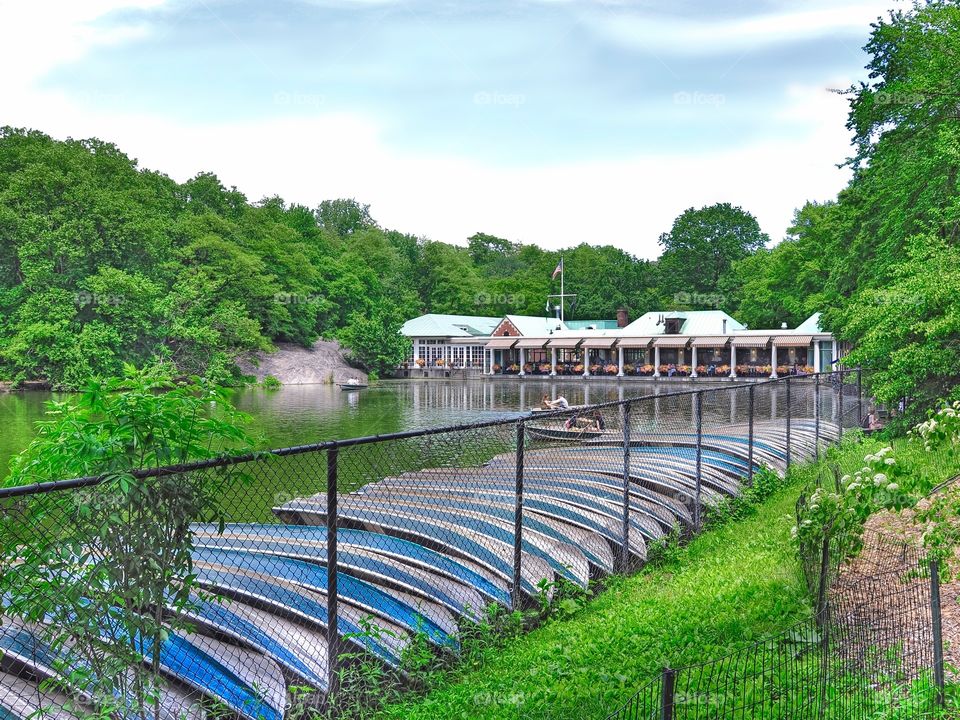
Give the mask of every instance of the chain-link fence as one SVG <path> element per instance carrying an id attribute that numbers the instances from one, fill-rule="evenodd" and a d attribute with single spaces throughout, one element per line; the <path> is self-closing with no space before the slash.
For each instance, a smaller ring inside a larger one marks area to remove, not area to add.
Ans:
<path id="1" fill-rule="evenodd" d="M 781 474 L 792 464 L 816 458 L 846 428 L 858 426 L 865 410 L 859 371 L 692 388 L 588 406 L 525 412 L 519 419 L 360 438 L 157 469 L 0 490 L 4 624 L 0 627 L 0 715 L 26 719 L 40 713 L 62 718 L 106 715 L 177 720 L 215 712 L 251 719 L 277 720 L 312 706 L 318 713 L 361 702 L 364 687 L 407 684 L 423 664 L 454 661 L 465 637 L 495 625 L 513 610 L 537 607 L 593 579 L 643 564 L 651 545 L 673 534 L 690 536 L 704 526 L 705 515 L 727 498 L 736 498 L 762 472 Z M 762 717 L 747 710 L 775 695 L 780 703 L 803 703 L 810 692 L 826 692 L 802 648 L 827 646 L 816 626 L 797 628 L 793 643 L 658 678 L 642 695 L 662 699 L 659 707 L 637 697 L 623 718 L 663 711 L 662 698 L 688 698 L 681 706 L 688 709 L 721 702 L 741 715 L 697 711 L 696 717 Z M 756 680 L 750 689 L 724 685 L 733 671 Z M 212 501 L 215 518 L 201 515 Z"/>

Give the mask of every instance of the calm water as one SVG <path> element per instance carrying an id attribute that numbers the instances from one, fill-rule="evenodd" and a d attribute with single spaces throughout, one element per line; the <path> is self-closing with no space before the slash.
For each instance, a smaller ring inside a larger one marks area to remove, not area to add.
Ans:
<path id="1" fill-rule="evenodd" d="M 522 409 L 538 404 L 542 394 L 563 395 L 573 404 L 604 401 L 650 393 L 656 390 L 653 382 L 620 383 L 595 379 L 587 383 L 577 380 L 551 382 L 510 378 L 498 380 L 416 380 L 386 381 L 375 387 L 356 392 L 342 392 L 336 386 L 320 385 L 286 386 L 277 391 L 249 388 L 237 391 L 233 399 L 239 408 L 253 417 L 251 430 L 262 448 L 282 447 L 336 439 L 481 420 L 514 415 Z M 55 396 L 40 392 L 0 393 L 0 476 L 5 475 L 9 459 L 25 447 L 33 436 L 35 422 L 43 417 L 45 402 Z"/>
<path id="2" fill-rule="evenodd" d="M 327 385 L 289 386 L 276 391 L 248 388 L 235 392 L 235 404 L 253 418 L 249 430 L 261 448 L 278 448 L 352 437 L 513 417 L 537 404 L 544 393 L 565 396 L 571 404 L 587 404 L 654 395 L 650 400 L 633 405 L 631 426 L 642 431 L 693 432 L 695 425 L 694 404 L 688 390 L 718 387 L 705 383 L 687 383 L 593 379 L 549 380 L 508 378 L 484 380 L 415 380 L 389 381 L 363 391 L 345 392 Z M 491 428 L 478 432 L 443 435 L 341 450 L 338 486 L 345 492 L 388 475 L 427 467 L 477 465 L 514 446 L 512 428 Z M 272 458 L 245 465 L 236 485 L 224 490 L 219 499 L 228 521 L 275 522 L 274 508 L 296 498 L 307 497 L 323 491 L 326 483 L 325 456 L 319 452 Z M 34 422 L 43 416 L 44 402 L 53 396 L 43 393 L 0 393 L 0 475 L 5 475 L 9 459 L 31 442 Z M 703 393 L 704 431 L 747 421 L 749 386 L 722 383 L 720 391 Z M 786 404 L 783 388 L 756 388 L 756 419 L 783 418 Z M 791 402 L 795 417 L 814 415 L 812 387 L 794 386 Z M 824 418 L 829 420 L 836 410 L 828 392 L 823 405 Z"/>
<path id="3" fill-rule="evenodd" d="M 619 382 L 594 378 L 587 382 L 577 379 L 554 381 L 510 378 L 504 379 L 387 381 L 363 391 L 343 392 L 333 385 L 286 386 L 274 392 L 252 387 L 236 391 L 234 398 L 237 407 L 252 416 L 251 432 L 261 448 L 275 448 L 329 440 L 513 416 L 524 409 L 538 405 L 543 394 L 563 395 L 574 405 L 690 390 L 691 384 L 644 381 Z M 43 416 L 45 402 L 54 396 L 48 393 L 28 392 L 24 393 L 0 393 L 0 476 L 5 475 L 9 459 L 30 443 L 34 423 Z M 704 409 L 705 420 L 721 424 L 745 419 L 747 385 L 740 385 L 736 393 L 707 394 Z M 640 411 L 659 426 L 688 426 L 693 416 L 689 395 L 645 404 Z M 777 396 L 758 392 L 757 413 L 776 414 Z M 794 405 L 805 393 L 795 391 Z M 712 387 L 701 381 L 696 388 Z"/>

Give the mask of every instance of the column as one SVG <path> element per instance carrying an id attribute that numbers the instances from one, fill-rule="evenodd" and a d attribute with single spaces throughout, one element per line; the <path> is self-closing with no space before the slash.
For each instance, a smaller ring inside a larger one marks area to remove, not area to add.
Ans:
<path id="1" fill-rule="evenodd" d="M 696 368 L 697 366 L 697 347 L 693 344 L 691 351 L 691 370 L 690 377 L 694 378 L 698 377 Z"/>
<path id="2" fill-rule="evenodd" d="M 777 347 L 775 343 L 771 343 L 771 373 L 770 377 L 773 379 L 777 379 Z"/>
<path id="3" fill-rule="evenodd" d="M 838 358 L 838 344 L 835 338 L 832 341 L 832 351 L 831 360 L 836 361 Z M 832 369 L 840 369 L 840 364 L 835 362 Z"/>
<path id="4" fill-rule="evenodd" d="M 624 377 L 624 350 L 622 347 L 618 347 L 618 372 L 617 377 Z"/>
<path id="5" fill-rule="evenodd" d="M 525 348 L 519 348 L 519 376 L 522 377 L 525 375 L 524 367 L 525 363 Z"/>
<path id="6" fill-rule="evenodd" d="M 551 354 L 551 365 L 550 376 L 556 376 L 556 372 L 557 358 L 556 350 L 555 346 L 550 348 Z"/>
<path id="7" fill-rule="evenodd" d="M 586 347 L 583 351 L 584 365 L 583 377 L 589 377 L 590 375 L 589 367 L 590 363 L 590 349 Z"/>
<path id="8" fill-rule="evenodd" d="M 653 377 L 658 378 L 660 377 L 659 371 L 660 361 L 660 347 L 655 345 L 654 350 L 654 363 L 653 361 L 654 370 Z"/>
<path id="9" fill-rule="evenodd" d="M 415 365 L 416 361 L 420 357 L 419 352 L 419 341 L 416 337 L 413 340 L 413 359 Z"/>
<path id="10" fill-rule="evenodd" d="M 730 371 L 729 376 L 733 379 L 737 378 L 736 371 L 736 347 L 731 343 L 730 354 L 731 352 Z"/>
<path id="11" fill-rule="evenodd" d="M 814 369 L 815 373 L 819 373 L 822 371 L 821 354 L 821 342 L 818 340 L 814 340 Z"/>

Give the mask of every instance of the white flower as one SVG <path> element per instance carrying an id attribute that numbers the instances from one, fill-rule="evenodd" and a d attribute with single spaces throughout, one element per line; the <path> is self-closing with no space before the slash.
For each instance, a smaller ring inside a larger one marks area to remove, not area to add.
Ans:
<path id="1" fill-rule="evenodd" d="M 849 474 L 845 475 L 841 478 L 841 483 L 846 483 L 850 481 L 852 477 Z"/>
<path id="2" fill-rule="evenodd" d="M 886 465 L 891 466 L 895 464 L 896 464 L 896 460 L 893 458 L 886 458 L 884 461 Z"/>
<path id="3" fill-rule="evenodd" d="M 899 487 L 897 483 L 892 483 L 888 484 L 886 489 L 890 492 L 894 492 L 899 489 Z"/>

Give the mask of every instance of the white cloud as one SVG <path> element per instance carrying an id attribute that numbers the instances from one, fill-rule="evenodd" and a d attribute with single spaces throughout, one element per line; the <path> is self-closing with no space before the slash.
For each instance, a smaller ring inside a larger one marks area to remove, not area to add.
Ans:
<path id="1" fill-rule="evenodd" d="M 656 239 L 685 208 L 724 201 L 741 205 L 758 216 L 762 227 L 775 239 L 782 237 L 796 207 L 808 199 L 828 199 L 842 187 L 848 175 L 834 166 L 848 154 L 844 100 L 820 87 L 788 87 L 775 121 L 791 125 L 797 140 L 789 144 L 766 140 L 703 153 L 626 156 L 618 160 L 504 168 L 482 159 L 410 153 L 387 145 L 381 125 L 370 117 L 338 113 L 235 121 L 226 113 L 221 121 L 198 124 L 157 115 L 111 113 L 60 92 L 38 89 L 34 82 L 13 86 L 3 79 L 3 123 L 39 128 L 57 137 L 98 137 L 115 142 L 144 166 L 163 171 L 182 181 L 200 170 L 211 170 L 255 200 L 270 193 L 313 206 L 325 198 L 352 197 L 371 204 L 376 218 L 386 226 L 455 243 L 480 230 L 552 248 L 583 242 L 615 244 L 643 257 L 657 256 Z M 52 23 L 50 35 L 29 49 L 31 69 L 23 74 L 34 81 L 55 64 L 70 61 L 98 43 L 111 40 L 91 31 L 89 24 L 106 12 L 156 0 L 116 0 L 69 11 Z M 31 7 L 19 13 L 17 22 L 39 22 L 44 13 Z M 10 49 L 4 49 L 0 59 L 11 67 Z M 843 87 L 850 82 L 839 78 L 834 86 Z M 31 46 L 30 39 L 20 39 L 20 47 Z"/>
<path id="2" fill-rule="evenodd" d="M 109 29 L 95 26 L 95 21 L 118 10 L 152 8 L 162 5 L 166 0 L 29 0 L 0 0 L 0 63 L 6 69 L 1 82 L 7 92 L 14 86 L 21 88 L 29 87 L 51 69 L 83 57 L 93 46 L 121 42 L 142 35 L 144 27 L 117 24 Z"/>
<path id="3" fill-rule="evenodd" d="M 866 36 L 870 23 L 886 13 L 894 5 L 903 4 L 905 0 L 875 0 L 848 4 L 834 2 L 825 6 L 808 5 L 799 11 L 794 6 L 778 12 L 733 19 L 712 21 L 652 18 L 629 10 L 596 14 L 587 19 L 587 24 L 605 37 L 618 43 L 648 51 L 679 55 L 699 55 L 730 51 L 740 51 L 845 32 Z"/>

